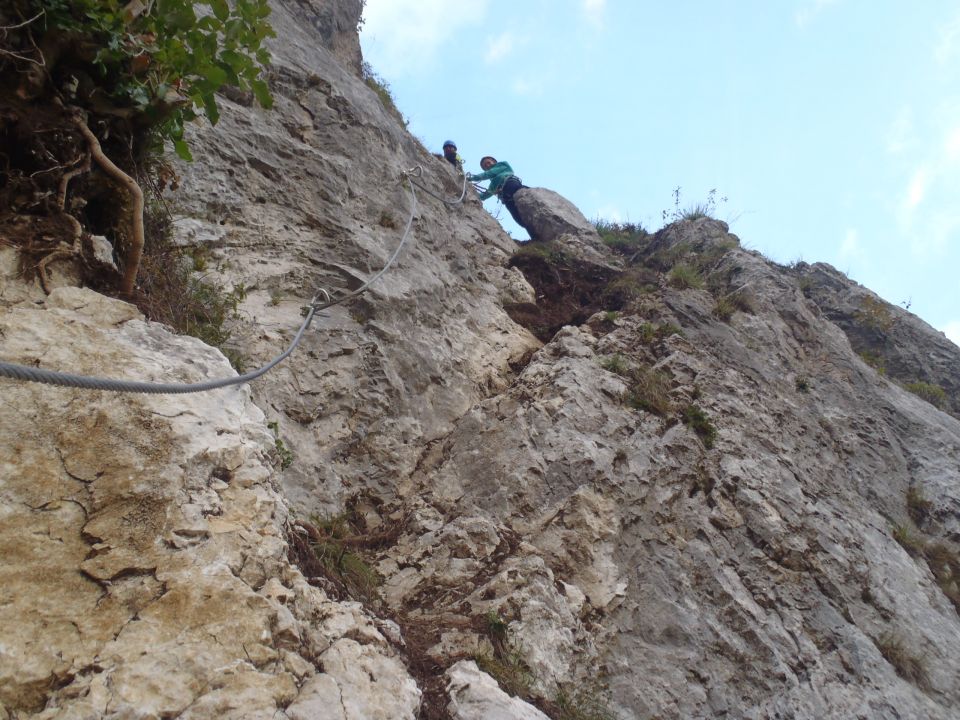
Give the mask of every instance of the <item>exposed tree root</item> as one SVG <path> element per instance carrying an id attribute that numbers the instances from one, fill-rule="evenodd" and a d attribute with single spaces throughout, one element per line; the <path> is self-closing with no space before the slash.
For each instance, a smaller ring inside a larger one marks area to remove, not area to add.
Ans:
<path id="1" fill-rule="evenodd" d="M 63 212 L 63 216 L 70 223 L 74 231 L 73 245 L 69 247 L 66 243 L 61 242 L 59 247 L 42 258 L 37 264 L 37 273 L 40 284 L 45 294 L 49 295 L 51 291 L 47 283 L 47 265 L 57 259 L 69 257 L 80 257 L 82 252 L 81 237 L 82 239 L 82 228 L 79 222 L 72 216 Z"/>
<path id="2" fill-rule="evenodd" d="M 124 261 L 123 276 L 121 281 L 120 292 L 128 297 L 132 296 L 143 252 L 144 242 L 144 195 L 138 183 L 118 167 L 103 153 L 99 141 L 89 128 L 79 111 L 74 111 L 73 121 L 87 142 L 93 159 L 112 178 L 124 186 L 129 193 L 132 201 L 131 220 L 131 230 L 128 249 Z"/>
<path id="3" fill-rule="evenodd" d="M 83 159 L 82 164 L 63 174 L 59 185 L 58 194 L 58 205 L 61 210 L 65 210 L 66 196 L 69 183 L 72 179 L 78 175 L 83 174 L 89 171 L 91 166 L 91 158 L 89 154 Z"/>

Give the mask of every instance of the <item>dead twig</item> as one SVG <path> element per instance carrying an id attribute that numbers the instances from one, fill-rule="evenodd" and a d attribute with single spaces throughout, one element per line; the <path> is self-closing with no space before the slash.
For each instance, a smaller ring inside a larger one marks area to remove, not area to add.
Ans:
<path id="1" fill-rule="evenodd" d="M 45 59 L 41 52 L 39 61 L 27 56 L 0 47 L 0 54 L 22 61 L 30 62 L 40 67 L 45 67 Z M 41 10 L 37 15 L 23 22 L 13 25 L 0 27 L 0 32 L 5 37 L 7 31 L 14 30 L 24 27 L 32 23 L 44 15 L 45 11 Z M 35 49 L 38 49 L 31 35 L 30 37 Z"/>
<path id="2" fill-rule="evenodd" d="M 45 10 L 41 10 L 38 14 L 31 18 L 18 24 L 9 26 L 0 26 L 0 31 L 6 31 L 20 28 L 30 24 L 38 19 L 45 14 Z"/>

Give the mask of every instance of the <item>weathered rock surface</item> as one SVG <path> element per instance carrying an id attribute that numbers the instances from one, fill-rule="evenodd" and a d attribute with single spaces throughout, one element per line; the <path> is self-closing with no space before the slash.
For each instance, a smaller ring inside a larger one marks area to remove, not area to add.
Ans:
<path id="1" fill-rule="evenodd" d="M 619 718 L 952 718 L 960 698 L 958 572 L 949 570 L 960 540 L 960 423 L 863 363 L 843 318 L 856 316 L 859 292 L 824 280 L 802 290 L 797 274 L 742 249 L 725 224 L 707 219 L 670 225 L 627 259 L 610 253 L 578 214 L 551 239 L 572 279 L 644 272 L 656 281 L 622 300 L 617 312 L 580 320 L 540 342 L 506 315 L 504 304 L 532 302 L 535 290 L 508 262 L 516 246 L 477 203 L 449 207 L 421 194 L 409 244 L 369 293 L 320 317 L 296 354 L 250 389 L 175 397 L 106 395 L 5 381 L 0 419 L 0 717 L 371 718 L 541 716 L 527 701 L 506 696 L 470 659 L 487 655 L 530 675 L 532 694 L 547 702 L 574 687 L 602 699 Z M 185 168 L 177 208 L 179 241 L 212 248 L 210 278 L 246 289 L 235 343 L 255 366 L 284 348 L 315 288 L 350 291 L 379 269 L 399 242 L 411 200 L 398 175 L 419 163 L 432 190 L 453 197 L 459 190 L 451 174 L 396 123 L 358 76 L 349 51 L 359 3 L 275 2 L 274 113 L 226 97 L 219 125 L 193 132 L 195 164 Z M 17 279 L 13 252 L 0 247 L 0 333 L 3 359 L 84 373 L 166 380 L 218 377 L 232 372 L 220 352 L 142 320 L 132 307 L 71 286 L 66 272 L 50 297 Z M 382 618 L 310 585 L 286 557 L 290 516 L 341 514 L 349 505 L 370 529 L 392 539 L 366 549 L 381 575 Z M 898 320 L 890 345 L 950 394 L 958 385 L 954 351 L 916 321 Z M 706 288 L 675 286 L 665 271 L 679 259 L 699 268 Z M 294 461 L 280 472 L 271 420 Z M 721 299 L 753 297 L 719 320 Z M 558 207 L 551 193 L 522 191 Z M 583 283 L 588 305 L 601 286 Z"/>
<path id="2" fill-rule="evenodd" d="M 424 184 L 437 194 L 455 199 L 461 190 L 445 162 L 432 156 L 384 109 L 375 93 L 318 40 L 312 26 L 325 22 L 333 3 L 276 3 L 271 20 L 279 36 L 271 85 L 277 107 L 269 114 L 224 100 L 217 129 L 196 133 L 192 141 L 197 162 L 183 167 L 182 192 L 176 197 L 185 228 L 196 238 L 217 234 L 212 260 L 224 285 L 242 284 L 247 294 L 241 311 L 247 322 L 237 331 L 237 344 L 253 365 L 274 357 L 297 326 L 301 306 L 323 287 L 334 295 L 355 289 L 382 267 L 399 242 L 413 204 L 409 188 L 400 181 L 402 171 L 421 164 Z M 361 298 L 325 312 L 305 339 L 303 349 L 254 386 L 254 395 L 297 457 L 283 478 L 286 494 L 300 512 L 339 513 L 346 498 L 366 488 L 386 491 L 415 467 L 422 445 L 448 433 L 453 421 L 484 396 L 509 385 L 512 365 L 540 345 L 527 331 L 511 322 L 501 302 L 531 298 L 532 291 L 518 271 L 504 268 L 515 244 L 476 201 L 452 207 L 418 192 L 418 210 L 408 243 L 393 267 Z"/>
<path id="3" fill-rule="evenodd" d="M 0 706 L 7 716 L 54 718 L 94 717 L 277 718 L 290 703 L 306 702 L 314 685 L 325 681 L 346 691 L 345 707 L 363 703 L 343 718 L 414 718 L 421 694 L 388 643 L 368 617 L 328 600 L 287 562 L 285 535 L 288 509 L 278 490 L 270 455 L 275 443 L 247 388 L 179 396 L 117 395 L 5 381 L 0 427 L 1 544 L 5 561 L 0 566 Z M 136 308 L 85 289 L 59 288 L 42 302 L 22 297 L 11 263 L 4 264 L 0 319 L 4 359 L 85 374 L 187 382 L 234 374 L 223 355 L 193 338 L 177 337 L 155 324 L 145 323 Z M 364 645 L 342 636 L 364 637 Z M 349 622 L 329 622 L 340 615 Z"/>
<path id="4" fill-rule="evenodd" d="M 904 383 L 924 382 L 939 387 L 944 391 L 942 408 L 956 417 L 960 416 L 960 348 L 945 336 L 903 308 L 886 302 L 868 289 L 854 282 L 829 265 L 800 263 L 795 267 L 806 296 L 815 302 L 824 314 L 847 334 L 853 349 L 879 365 L 888 376 Z"/>
<path id="5" fill-rule="evenodd" d="M 548 716 L 527 703 L 508 695 L 498 687 L 496 681 L 477 667 L 476 663 L 469 661 L 461 661 L 452 666 L 447 672 L 449 694 L 451 698 L 448 710 L 453 720 L 549 720 Z"/>

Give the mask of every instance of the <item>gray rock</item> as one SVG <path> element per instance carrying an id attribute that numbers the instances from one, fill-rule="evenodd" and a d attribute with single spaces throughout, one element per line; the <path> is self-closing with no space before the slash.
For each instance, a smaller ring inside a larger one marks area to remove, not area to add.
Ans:
<path id="1" fill-rule="evenodd" d="M 546 188 L 524 188 L 515 195 L 515 201 L 521 215 L 536 240 L 548 242 L 564 235 L 579 235 L 596 236 L 596 229 L 582 214 L 578 208 L 560 194 Z"/>
<path id="2" fill-rule="evenodd" d="M 657 233 L 635 260 L 661 281 L 623 306 L 616 318 L 564 328 L 542 345 L 503 312 L 503 301 L 531 297 L 531 288 L 507 266 L 515 244 L 477 204 L 451 207 L 421 195 L 408 246 L 368 294 L 319 317 L 295 355 L 248 389 L 193 396 L 111 396 L 3 381 L 0 545 L 6 552 L 0 571 L 0 703 L 8 715 L 48 718 L 146 714 L 191 717 L 412 717 L 440 677 L 419 688 L 405 667 L 448 666 L 449 697 L 427 699 L 465 717 L 540 712 L 505 695 L 463 657 L 469 652 L 521 658 L 532 674 L 531 691 L 549 700 L 562 688 L 583 688 L 619 718 L 952 718 L 960 698 L 960 622 L 943 572 L 903 530 L 954 553 L 960 533 L 960 422 L 880 375 L 860 359 L 842 318 L 856 315 L 860 290 L 826 280 L 806 298 L 795 273 L 742 248 L 723 223 L 708 219 L 676 223 Z M 347 292 L 377 272 L 396 246 L 411 205 L 400 171 L 422 164 L 429 188 L 453 194 L 449 173 L 386 111 L 344 55 L 359 4 L 274 2 L 274 113 L 225 98 L 218 126 L 191 129 L 196 164 L 184 168 L 178 214 L 217 227 L 216 281 L 247 288 L 233 336 L 252 366 L 273 358 L 288 342 L 316 288 Z M 4 359 L 73 371 L 190 380 L 232 373 L 221 353 L 144 321 L 131 306 L 76 288 L 58 288 L 50 297 L 18 280 L 13 251 L 0 247 L 0 322 Z M 337 515 L 348 502 L 374 533 L 397 529 L 400 537 L 369 550 L 394 625 L 376 620 L 357 602 L 333 602 L 289 565 L 285 538 L 291 515 Z M 563 219 L 549 242 L 610 278 L 622 269 L 585 222 L 544 190 L 522 190 Z M 945 389 L 957 387 L 957 364 L 920 322 L 897 315 L 890 345 Z M 675 255 L 700 266 L 706 289 L 671 287 L 664 274 Z M 717 300 L 747 288 L 754 301 L 720 322 Z M 913 528 L 907 498 L 910 488 L 921 489 L 932 516 Z M 294 459 L 282 473 L 271 461 L 277 439 L 269 420 Z M 637 409 L 660 387 L 663 414 Z"/>
<path id="3" fill-rule="evenodd" d="M 447 709 L 454 720 L 550 720 L 547 716 L 536 708 L 518 698 L 510 696 L 501 690 L 494 679 L 479 669 L 474 661 L 460 661 L 452 666 L 447 672 L 447 688 L 451 699 Z"/>
<path id="4" fill-rule="evenodd" d="M 568 257 L 579 263 L 606 269 L 618 270 L 622 268 L 622 262 L 606 249 L 594 227 L 571 202 L 556 192 L 543 188 L 524 188 L 515 194 L 516 205 L 534 241 L 540 243 L 556 243 Z"/>

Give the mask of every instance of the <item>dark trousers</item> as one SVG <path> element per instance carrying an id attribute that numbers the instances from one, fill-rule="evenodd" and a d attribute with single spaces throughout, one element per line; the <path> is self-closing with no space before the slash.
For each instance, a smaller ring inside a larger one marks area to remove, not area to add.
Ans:
<path id="1" fill-rule="evenodd" d="M 525 187 L 517 176 L 510 176 L 504 183 L 500 192 L 500 198 L 516 223 L 521 227 L 529 231 L 529 230 L 521 218 L 514 200 L 514 194 L 520 189 Z"/>

